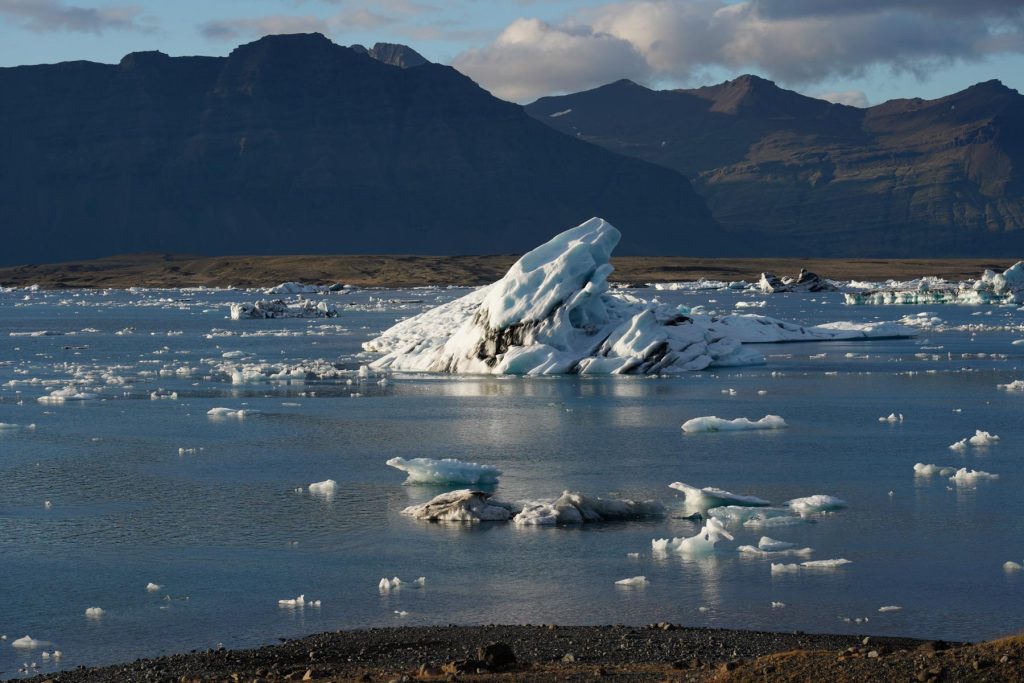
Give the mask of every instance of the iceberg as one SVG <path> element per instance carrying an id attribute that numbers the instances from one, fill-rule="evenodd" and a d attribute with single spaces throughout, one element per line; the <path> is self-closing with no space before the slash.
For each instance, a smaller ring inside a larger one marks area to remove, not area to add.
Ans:
<path id="1" fill-rule="evenodd" d="M 251 303 L 234 303 L 230 305 L 230 316 L 231 320 L 256 319 L 291 318 L 332 318 L 337 316 L 338 312 L 334 304 L 323 300 L 316 302 L 304 298 L 294 303 L 288 303 L 280 299 L 275 300 L 261 300 Z"/>
<path id="2" fill-rule="evenodd" d="M 816 274 L 802 268 L 797 277 L 785 277 L 781 278 L 769 273 L 762 273 L 757 288 L 764 294 L 799 292 L 803 293 L 824 292 L 834 292 L 840 290 L 835 284 Z"/>
<path id="3" fill-rule="evenodd" d="M 403 510 L 402 514 L 421 520 L 436 522 L 459 522 L 506 521 L 512 517 L 512 505 L 490 500 L 490 494 L 484 492 L 462 489 L 440 494 L 424 504 L 409 506 Z"/>
<path id="4" fill-rule="evenodd" d="M 765 507 L 770 505 L 769 501 L 754 496 L 734 494 L 728 491 L 712 487 L 699 488 L 680 482 L 672 482 L 668 487 L 684 493 L 685 504 L 688 509 L 706 510 L 728 506 L 733 507 Z"/>
<path id="5" fill-rule="evenodd" d="M 518 525 L 548 525 L 621 520 L 663 516 L 665 512 L 665 507 L 656 501 L 635 501 L 627 499 L 607 499 L 587 496 L 577 492 L 564 491 L 560 497 L 553 502 L 535 501 L 525 502 L 512 521 Z"/>
<path id="6" fill-rule="evenodd" d="M 731 420 L 710 416 L 693 418 L 685 422 L 682 426 L 683 431 L 687 433 L 754 430 L 770 430 L 786 428 L 788 426 L 782 417 L 775 415 L 767 415 L 755 422 L 745 417 Z"/>
<path id="7" fill-rule="evenodd" d="M 1019 305 L 1024 303 L 1024 261 L 1020 261 L 1001 273 L 987 270 L 976 280 L 953 285 L 938 278 L 924 278 L 906 283 L 889 282 L 883 288 L 844 293 L 845 303 L 851 305 L 948 304 L 982 305 L 986 304 L 1007 305 Z"/>
<path id="8" fill-rule="evenodd" d="M 969 469 L 965 467 L 957 470 L 955 474 L 948 479 L 958 486 L 971 487 L 975 487 L 980 481 L 991 481 L 999 479 L 999 475 L 983 471 Z"/>
<path id="9" fill-rule="evenodd" d="M 681 554 L 694 556 L 707 555 L 713 553 L 716 545 L 722 538 L 732 541 L 733 537 L 719 520 L 714 518 L 709 518 L 697 534 L 691 537 L 667 539 L 652 539 L 652 548 L 655 553 L 665 553 L 671 550 Z"/>
<path id="10" fill-rule="evenodd" d="M 788 507 L 802 516 L 819 513 L 833 512 L 844 509 L 848 506 L 845 501 L 833 496 L 820 494 L 809 496 L 791 500 L 785 503 Z"/>
<path id="11" fill-rule="evenodd" d="M 399 457 L 388 459 L 386 464 L 407 473 L 406 484 L 457 484 L 482 486 L 497 484 L 502 471 L 495 467 L 451 459 L 414 458 L 409 460 Z"/>
<path id="12" fill-rule="evenodd" d="M 914 330 L 890 323 L 839 323 L 807 328 L 763 316 L 734 314 L 722 317 L 689 313 L 657 301 L 649 302 L 621 290 L 610 291 L 607 279 L 613 270 L 609 259 L 621 236 L 618 230 L 598 217 L 560 234 L 520 258 L 500 281 L 398 323 L 363 345 L 365 351 L 383 354 L 370 365 L 375 370 L 485 374 L 639 374 L 686 371 L 764 363 L 763 355 L 744 346 L 744 342 L 817 341 L 913 336 Z"/>
<path id="13" fill-rule="evenodd" d="M 330 479 L 324 480 L 324 481 L 312 483 L 307 487 L 310 494 L 329 498 L 333 496 L 337 489 L 337 481 Z"/>
<path id="14" fill-rule="evenodd" d="M 85 610 L 85 614 L 86 618 L 93 620 L 97 620 L 101 618 L 106 614 L 105 610 L 99 607 L 90 607 Z"/>

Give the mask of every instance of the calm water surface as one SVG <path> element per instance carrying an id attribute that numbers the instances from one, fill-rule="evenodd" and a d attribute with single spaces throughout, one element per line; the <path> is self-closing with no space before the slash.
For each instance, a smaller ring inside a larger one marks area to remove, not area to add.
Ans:
<path id="1" fill-rule="evenodd" d="M 55 669 L 40 653 L 59 648 L 62 668 L 193 649 L 251 646 L 310 632 L 375 625 L 471 623 L 642 623 L 670 621 L 692 625 L 981 639 L 1018 631 L 1023 626 L 1024 574 L 1003 571 L 1005 560 L 1024 561 L 1024 395 L 996 388 L 1024 375 L 1024 313 L 1011 308 L 842 306 L 840 294 L 757 297 L 732 293 L 638 292 L 644 296 L 729 310 L 739 301 L 768 300 L 761 312 L 797 322 L 890 319 L 926 311 L 945 321 L 911 341 L 762 345 L 768 365 L 663 378 L 475 378 L 394 376 L 385 383 L 353 381 L 233 383 L 215 368 L 229 352 L 244 352 L 242 361 L 284 363 L 323 357 L 353 371 L 368 361 L 359 344 L 397 320 L 464 292 L 463 290 L 365 291 L 337 297 L 344 310 L 333 320 L 229 321 L 227 303 L 257 298 L 252 292 L 169 291 L 0 293 L 0 422 L 37 428 L 0 430 L 0 634 L 0 676 L 13 678 L 24 661 Z M 403 474 L 383 464 L 392 457 L 453 457 L 495 465 L 505 470 L 496 494 L 505 499 L 555 497 L 565 488 L 593 494 L 661 499 L 674 514 L 661 520 L 558 528 L 518 528 L 511 524 L 433 525 L 407 519 L 399 511 L 444 489 L 403 485 Z M 742 528 L 710 558 L 651 557 L 651 538 L 694 534 L 698 526 L 680 517 L 680 496 L 666 487 L 676 479 L 780 501 L 820 492 L 849 501 L 843 513 L 765 533 L 814 548 L 814 559 L 847 558 L 854 563 L 838 570 L 772 576 L 767 560 L 740 557 L 735 546 L 756 543 L 761 532 Z M 699 415 L 756 418 L 778 413 L 791 425 L 783 431 L 684 435 L 679 424 Z M 914 462 L 970 467 L 1000 474 L 1000 480 L 958 489 L 942 478 L 914 479 Z M 46 379 L 67 383 L 77 372 L 105 385 L 98 400 L 42 405 Z M 947 446 L 980 428 L 1002 437 L 997 445 L 955 453 Z M 382 576 L 427 577 L 426 587 L 380 595 L 376 583 Z M 294 490 L 331 477 L 339 483 L 334 498 L 317 498 Z M 261 411 L 244 419 L 211 419 L 205 412 L 219 406 Z M 276 601 L 302 594 L 322 601 L 321 608 L 282 609 Z M 26 634 L 48 643 L 37 651 L 15 650 L 10 642 Z M 617 588 L 613 581 L 638 574 L 651 581 L 643 590 Z M 903 424 L 879 423 L 890 411 L 906 415 Z M 98 621 L 83 616 L 93 605 L 107 611 Z M 153 391 L 177 392 L 177 399 L 151 400 Z M 899 612 L 878 613 L 882 605 L 900 605 Z"/>

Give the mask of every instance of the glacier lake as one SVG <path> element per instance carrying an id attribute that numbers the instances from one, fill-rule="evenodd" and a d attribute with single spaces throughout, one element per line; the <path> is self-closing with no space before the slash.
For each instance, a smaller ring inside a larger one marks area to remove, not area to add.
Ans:
<path id="1" fill-rule="evenodd" d="M 339 307 L 335 318 L 230 320 L 229 304 L 267 298 L 259 292 L 214 290 L 0 291 L 0 628 L 0 677 L 15 677 L 26 662 L 40 665 L 32 673 L 197 649 L 248 647 L 317 631 L 417 624 L 557 623 L 584 624 L 673 622 L 691 626 L 911 636 L 955 640 L 991 638 L 1019 631 L 1024 572 L 1004 569 L 1005 562 L 1024 563 L 1024 392 L 999 388 L 1024 376 L 1024 312 L 1012 306 L 846 306 L 840 293 L 760 295 L 747 292 L 637 289 L 632 293 L 668 303 L 756 313 L 809 325 L 833 321 L 896 321 L 911 315 L 919 333 L 915 339 L 756 345 L 766 364 L 655 377 L 532 377 L 357 374 L 372 358 L 360 345 L 399 320 L 466 293 L 465 289 L 428 288 L 412 290 L 359 290 L 324 296 Z M 669 511 L 663 519 L 523 528 L 510 523 L 434 524 L 405 517 L 400 511 L 455 487 L 403 484 L 406 475 L 384 464 L 391 457 L 455 458 L 502 469 L 495 497 L 506 501 L 550 499 L 569 489 L 595 496 L 661 500 Z M 782 528 L 729 527 L 735 538 L 704 558 L 653 554 L 651 539 L 693 536 L 702 524 L 685 518 L 675 480 L 780 502 L 814 494 L 838 495 L 849 507 Z M 806 558 L 769 559 L 736 552 L 764 536 L 813 548 L 812 559 L 849 559 L 841 568 L 772 572 L 771 562 L 798 562 Z M 336 365 L 335 376 L 315 380 L 232 377 L 231 366 L 295 366 L 317 358 Z M 784 417 L 787 429 L 685 434 L 680 424 L 700 416 L 758 419 L 769 414 Z M 915 477 L 914 463 L 990 471 L 999 479 L 958 486 L 946 476 Z M 948 448 L 978 429 L 1000 436 L 992 445 Z M 381 592 L 381 577 L 425 580 L 425 585 Z M 334 495 L 311 495 L 310 482 L 337 481 Z M 301 595 L 320 606 L 282 607 L 278 601 Z M 249 411 L 244 417 L 207 415 L 219 407 Z M 633 576 L 646 576 L 644 587 L 614 585 Z M 65 400 L 38 400 L 72 385 Z M 13 647 L 26 634 L 38 643 Z"/>

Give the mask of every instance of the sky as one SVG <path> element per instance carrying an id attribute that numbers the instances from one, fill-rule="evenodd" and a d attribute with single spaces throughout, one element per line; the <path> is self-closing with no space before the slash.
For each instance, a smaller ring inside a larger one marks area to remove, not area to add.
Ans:
<path id="1" fill-rule="evenodd" d="M 863 107 L 897 97 L 936 98 L 995 77 L 1016 90 L 1024 90 L 1024 0 L 610 0 L 602 3 L 577 0 L 0 0 L 0 67 L 83 59 L 113 64 L 132 51 L 159 50 L 172 55 L 227 55 L 234 46 L 270 33 L 321 32 L 340 44 L 392 42 L 408 44 L 432 61 L 452 65 L 501 98 L 527 103 L 541 96 L 589 89 L 625 77 L 654 88 L 696 87 L 752 73 L 808 95 Z"/>

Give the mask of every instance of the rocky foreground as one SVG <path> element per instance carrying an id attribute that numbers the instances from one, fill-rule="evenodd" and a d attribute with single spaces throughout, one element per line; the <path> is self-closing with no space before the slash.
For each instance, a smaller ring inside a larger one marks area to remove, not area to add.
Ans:
<path id="1" fill-rule="evenodd" d="M 418 681 L 449 680 L 490 681 L 579 681 L 601 679 L 626 681 L 1024 681 L 1024 636 L 977 644 L 955 644 L 899 638 L 719 630 L 682 627 L 665 623 L 646 626 L 560 627 L 552 626 L 410 627 L 324 633 L 255 649 L 195 652 L 100 668 L 81 668 L 34 680 L 70 683 L 128 681 Z"/>

